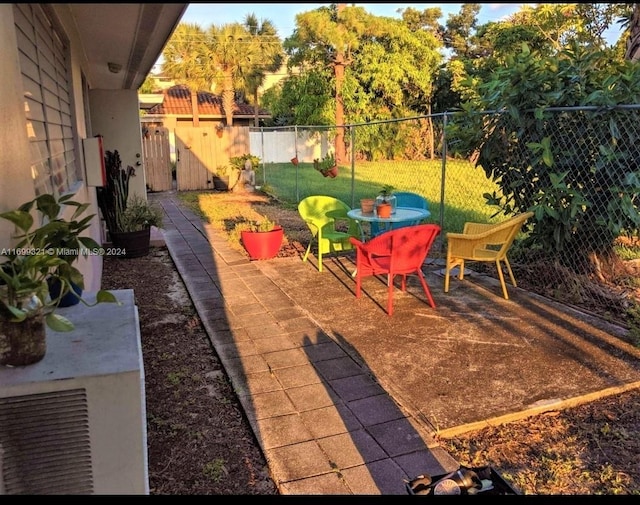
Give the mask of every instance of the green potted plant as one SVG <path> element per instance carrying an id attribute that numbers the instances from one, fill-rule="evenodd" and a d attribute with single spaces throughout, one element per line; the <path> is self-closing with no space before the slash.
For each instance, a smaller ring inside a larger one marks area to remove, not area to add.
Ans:
<path id="1" fill-rule="evenodd" d="M 230 187 L 230 167 L 226 165 L 220 165 L 216 167 L 216 171 L 212 176 L 212 180 L 215 190 L 220 191 L 229 191 Z"/>
<path id="2" fill-rule="evenodd" d="M 62 299 L 74 285 L 84 288 L 83 275 L 73 265 L 79 254 L 99 254 L 98 244 L 89 237 L 81 237 L 80 233 L 87 227 L 92 215 L 76 221 L 88 206 L 71 200 L 71 196 L 64 196 L 57 200 L 53 195 L 45 194 L 23 204 L 15 210 L 1 213 L 0 217 L 14 224 L 18 233 L 15 237 L 18 241 L 14 248 L 0 249 L 0 364 L 15 366 L 27 365 L 40 361 L 46 353 L 46 332 L 45 325 L 56 331 L 71 331 L 75 326 L 68 319 L 55 313 Z M 90 304 L 77 294 L 78 300 L 89 306 L 104 302 L 117 302 L 115 296 L 107 291 L 101 290 L 96 294 L 96 303 Z M 76 206 L 71 221 L 58 217 L 63 205 Z M 30 211 L 35 207 L 39 213 L 43 225 L 34 228 L 34 218 Z M 51 296 L 50 285 L 52 280 L 59 284 L 58 296 Z M 61 244 L 77 246 L 73 247 L 60 247 Z"/>
<path id="3" fill-rule="evenodd" d="M 129 182 L 131 177 L 135 175 L 135 169 L 129 166 L 124 170 L 117 150 L 105 152 L 105 162 L 107 177 L 107 186 L 97 188 L 98 203 L 107 226 L 115 255 L 126 258 L 145 256 L 149 252 L 150 244 L 150 232 L 152 226 L 161 227 L 163 219 L 162 211 L 146 199 L 136 195 L 129 197 Z"/>
<path id="4" fill-rule="evenodd" d="M 336 161 L 333 153 L 329 152 L 321 159 L 317 158 L 313 160 L 314 168 L 322 173 L 324 177 L 328 177 L 335 178 L 338 174 L 338 169 Z"/>
<path id="5" fill-rule="evenodd" d="M 393 192 L 395 188 L 391 185 L 387 185 L 389 184 L 383 186 L 379 192 L 378 196 L 376 197 L 375 206 L 376 212 L 379 217 L 386 218 L 390 217 L 391 215 L 395 213 L 396 205 L 396 198 Z"/>
<path id="6" fill-rule="evenodd" d="M 248 254 L 251 260 L 271 259 L 277 255 L 283 242 L 284 234 L 283 228 L 266 217 L 260 221 L 244 220 L 235 225 L 234 232 L 240 235 L 241 242 Z"/>
<path id="7" fill-rule="evenodd" d="M 115 255 L 126 258 L 132 258 L 144 256 L 148 254 L 150 247 L 150 233 L 152 225 L 158 228 L 163 226 L 163 213 L 157 206 L 138 195 L 133 195 L 129 200 L 126 207 L 119 220 L 118 227 L 118 231 L 114 231 L 111 235 Z"/>

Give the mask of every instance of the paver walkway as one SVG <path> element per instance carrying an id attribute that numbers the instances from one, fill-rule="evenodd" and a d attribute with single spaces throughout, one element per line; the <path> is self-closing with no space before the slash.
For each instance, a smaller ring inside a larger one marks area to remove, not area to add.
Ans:
<path id="1" fill-rule="evenodd" d="M 227 241 L 190 212 L 180 207 L 173 193 L 152 195 L 166 211 L 164 240 L 215 348 L 240 399 L 269 464 L 273 478 L 281 494 L 406 494 L 404 479 L 410 479 L 421 473 L 441 474 L 457 469 L 458 463 L 434 442 L 433 433 L 404 412 L 370 374 L 313 321 L 271 280 L 263 274 L 256 264 L 228 246 Z"/>

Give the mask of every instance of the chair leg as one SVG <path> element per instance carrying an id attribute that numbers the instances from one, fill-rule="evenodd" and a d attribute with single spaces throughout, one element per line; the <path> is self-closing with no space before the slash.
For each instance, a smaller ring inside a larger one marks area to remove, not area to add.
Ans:
<path id="1" fill-rule="evenodd" d="M 430 304 L 431 308 L 436 308 L 436 306 L 429 288 L 423 274 L 419 269 L 417 273 L 424 291 Z"/>
<path id="2" fill-rule="evenodd" d="M 464 278 L 464 260 L 460 260 L 459 263 L 459 273 L 458 278 L 459 280 L 463 280 Z"/>
<path id="3" fill-rule="evenodd" d="M 448 257 L 447 259 L 445 269 L 445 271 L 444 292 L 447 293 L 449 289 L 450 268 L 450 261 Z"/>
<path id="4" fill-rule="evenodd" d="M 460 267 L 460 272 L 458 278 L 461 280 L 463 276 L 464 266 L 464 260 L 453 260 L 451 256 L 447 256 L 446 264 L 445 269 L 445 278 L 444 291 L 445 293 L 449 291 L 449 287 L 450 281 L 451 270 L 458 266 Z"/>
<path id="5" fill-rule="evenodd" d="M 387 278 L 388 290 L 388 295 L 387 312 L 390 317 L 393 313 L 393 291 L 394 287 L 393 282 L 393 275 L 389 274 L 388 274 Z"/>
<path id="6" fill-rule="evenodd" d="M 514 287 L 517 287 L 516 281 L 514 276 L 509 262 L 507 258 L 505 256 L 504 260 L 503 260 L 507 267 L 508 272 L 511 280 Z"/>
<path id="7" fill-rule="evenodd" d="M 508 300 L 509 298 L 505 281 L 501 266 L 499 260 L 496 260 L 496 265 L 498 274 L 501 284 L 504 297 L 504 298 Z"/>
<path id="8" fill-rule="evenodd" d="M 321 232 L 319 231 L 317 236 L 318 250 L 317 261 L 318 259 L 318 271 L 322 273 L 322 249 L 323 245 L 322 244 L 323 240 L 322 239 Z"/>
<path id="9" fill-rule="evenodd" d="M 352 275 L 352 276 L 356 278 L 356 298 L 360 298 L 362 294 L 362 277 L 358 272 L 358 261 L 356 256 L 356 268 Z M 360 255 L 360 250 L 356 254 Z"/>
<path id="10" fill-rule="evenodd" d="M 303 262 L 306 262 L 311 249 L 312 241 L 313 243 L 313 238 L 312 238 L 309 244 L 303 257 Z"/>

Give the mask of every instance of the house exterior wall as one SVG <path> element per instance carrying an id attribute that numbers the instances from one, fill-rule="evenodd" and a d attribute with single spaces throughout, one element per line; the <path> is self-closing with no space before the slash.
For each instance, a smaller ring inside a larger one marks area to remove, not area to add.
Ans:
<path id="1" fill-rule="evenodd" d="M 50 4 L 63 31 L 69 41 L 73 111 L 73 126 L 75 133 L 75 158 L 80 167 L 81 179 L 70 190 L 77 201 L 90 203 L 89 213 L 96 215 L 87 233 L 99 243 L 104 241 L 95 188 L 85 186 L 86 173 L 81 142 L 83 138 L 99 134 L 104 136 L 104 147 L 109 150 L 118 149 L 121 154 L 124 165 L 136 166 L 136 160 L 142 162 L 142 147 L 139 123 L 139 104 L 136 90 L 106 90 L 94 89 L 86 93 L 83 89 L 83 69 L 87 65 L 71 13 L 67 4 Z M 2 52 L 0 59 L 0 147 L 0 212 L 13 209 L 36 196 L 33 177 L 31 173 L 28 128 L 24 110 L 25 105 L 23 83 L 19 64 L 18 47 L 12 4 L 0 4 L 0 45 Z M 79 259 L 76 265 L 83 274 L 86 291 L 94 291 L 100 288 L 103 258 L 97 255 Z M 9 247 L 16 242 L 12 239 L 13 226 L 1 219 L 0 226 L 0 248 Z M 136 171 L 137 176 L 132 182 L 131 190 L 146 198 L 146 186 L 143 168 L 141 164 Z M 98 88 L 100 83 L 87 83 L 87 88 Z"/>
<path id="2" fill-rule="evenodd" d="M 26 129 L 25 115 L 23 109 L 23 89 L 18 60 L 17 44 L 12 4 L 0 4 L 0 47 L 2 47 L 2 56 L 0 60 L 0 116 L 3 120 L 0 124 L 0 212 L 11 210 L 22 203 L 35 197 L 35 190 L 30 170 L 30 161 L 29 144 Z M 0 224 L 0 248 L 12 246 L 11 234 L 14 227 L 3 220 Z"/>

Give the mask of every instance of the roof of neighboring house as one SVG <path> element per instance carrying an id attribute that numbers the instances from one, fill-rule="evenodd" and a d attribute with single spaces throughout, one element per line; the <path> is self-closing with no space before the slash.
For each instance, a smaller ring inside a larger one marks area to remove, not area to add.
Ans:
<path id="1" fill-rule="evenodd" d="M 162 103 L 155 105 L 148 110 L 148 114 L 173 115 L 184 115 L 191 116 L 192 112 L 191 101 L 191 93 L 188 87 L 184 85 L 176 85 L 163 90 L 163 99 Z M 221 96 L 205 91 L 197 91 L 198 107 L 198 113 L 200 117 L 205 116 L 211 116 L 224 117 L 225 114 Z M 253 105 L 235 102 L 232 116 L 237 117 L 254 117 L 254 112 Z M 258 112 L 260 117 L 270 117 L 270 113 L 263 109 L 259 108 Z"/>

